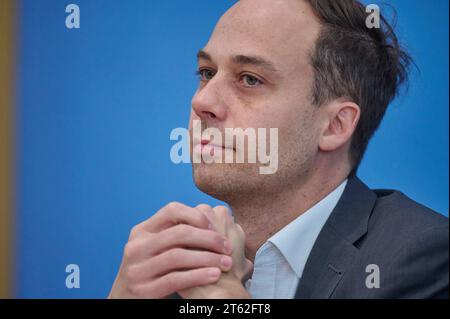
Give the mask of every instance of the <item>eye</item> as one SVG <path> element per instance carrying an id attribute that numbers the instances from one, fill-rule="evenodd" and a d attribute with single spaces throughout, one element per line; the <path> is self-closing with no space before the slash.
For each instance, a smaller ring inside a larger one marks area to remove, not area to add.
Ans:
<path id="1" fill-rule="evenodd" d="M 251 88 L 256 87 L 264 83 L 256 77 L 251 75 L 250 75 L 247 74 L 242 76 L 242 80 L 244 85 Z"/>
<path id="2" fill-rule="evenodd" d="M 208 81 L 212 79 L 214 77 L 215 73 L 213 70 L 209 69 L 201 69 L 197 71 L 197 75 L 198 75 L 200 80 L 203 81 Z"/>

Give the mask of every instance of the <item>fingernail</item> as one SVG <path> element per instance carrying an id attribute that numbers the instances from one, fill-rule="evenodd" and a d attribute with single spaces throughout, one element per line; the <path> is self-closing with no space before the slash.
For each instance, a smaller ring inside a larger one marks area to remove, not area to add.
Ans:
<path id="1" fill-rule="evenodd" d="M 224 243 L 225 252 L 227 253 L 231 253 L 232 249 L 232 247 L 231 243 L 227 240 L 225 240 Z"/>
<path id="2" fill-rule="evenodd" d="M 209 270 L 208 271 L 208 276 L 211 278 L 217 278 L 220 274 L 221 273 L 220 269 L 216 268 L 214 268 Z"/>
<path id="3" fill-rule="evenodd" d="M 230 267 L 232 263 L 232 259 L 228 256 L 223 256 L 220 258 L 220 262 L 224 267 L 228 268 Z"/>

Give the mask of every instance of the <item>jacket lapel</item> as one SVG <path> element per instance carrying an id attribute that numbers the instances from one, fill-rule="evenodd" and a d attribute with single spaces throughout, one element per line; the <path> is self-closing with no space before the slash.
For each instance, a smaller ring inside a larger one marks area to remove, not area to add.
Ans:
<path id="1" fill-rule="evenodd" d="M 317 239 L 309 256 L 301 279 L 298 286 L 295 298 L 312 298 L 321 299 L 330 298 L 344 275 L 348 267 L 360 250 L 353 244 L 359 239 L 367 233 L 368 222 L 374 205 L 377 198 L 376 194 L 355 176 L 349 178 L 345 189 L 338 203 L 323 227 Z"/>

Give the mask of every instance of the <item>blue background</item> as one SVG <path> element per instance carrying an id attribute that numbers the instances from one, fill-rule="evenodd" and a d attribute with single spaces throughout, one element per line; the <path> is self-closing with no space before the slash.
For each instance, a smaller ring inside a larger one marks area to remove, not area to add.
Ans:
<path id="1" fill-rule="evenodd" d="M 174 143 L 168 139 L 171 129 L 178 127 L 187 127 L 191 98 L 197 86 L 195 54 L 206 42 L 217 20 L 234 1 L 220 1 L 76 0 L 81 10 L 81 29 L 71 31 L 65 27 L 65 7 L 71 2 L 50 0 L 22 0 L 19 6 L 17 118 L 17 148 L 16 296 L 30 298 L 55 297 L 70 298 L 107 296 L 120 262 L 123 248 L 132 226 L 146 219 L 168 202 L 175 200 L 192 205 L 202 202 L 217 203 L 213 199 L 199 192 L 192 182 L 190 164 L 173 165 L 168 152 Z M 413 72 L 409 91 L 392 104 L 380 129 L 371 143 L 358 175 L 372 188 L 397 188 L 418 201 L 448 216 L 448 109 L 448 55 L 448 0 L 419 1 L 396 0 L 389 1 L 398 11 L 398 33 L 414 57 L 421 72 Z M 65 266 L 73 262 L 81 267 L 81 288 L 69 290 L 65 286 Z"/>

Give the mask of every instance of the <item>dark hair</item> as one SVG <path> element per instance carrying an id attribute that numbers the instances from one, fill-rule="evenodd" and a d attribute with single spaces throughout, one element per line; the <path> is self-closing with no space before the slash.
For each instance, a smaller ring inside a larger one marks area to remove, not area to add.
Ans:
<path id="1" fill-rule="evenodd" d="M 319 106 L 341 97 L 349 98 L 360 107 L 361 111 L 360 119 L 351 141 L 350 156 L 352 167 L 352 174 L 356 173 L 370 139 L 378 128 L 389 104 L 398 94 L 401 84 L 407 81 L 409 67 L 412 61 L 411 57 L 401 48 L 392 26 L 380 14 L 380 28 L 367 28 L 366 21 L 368 14 L 365 7 L 358 0 L 307 0 L 322 23 L 322 29 L 318 38 L 311 58 L 311 62 L 315 75 L 313 87 L 311 92 L 313 104 Z"/>

